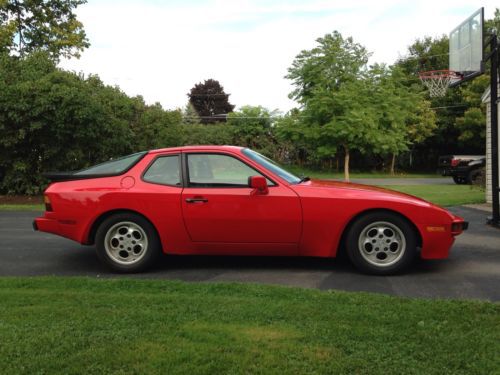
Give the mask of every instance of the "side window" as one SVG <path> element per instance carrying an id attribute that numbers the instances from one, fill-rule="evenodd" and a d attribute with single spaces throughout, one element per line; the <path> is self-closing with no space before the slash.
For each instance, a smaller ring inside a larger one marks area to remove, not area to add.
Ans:
<path id="1" fill-rule="evenodd" d="M 262 174 L 234 157 L 220 154 L 188 154 L 189 182 L 190 186 L 208 187 L 248 187 L 248 177 Z M 272 181 L 268 180 L 268 185 L 275 185 Z"/>
<path id="2" fill-rule="evenodd" d="M 171 185 L 180 186 L 181 182 L 179 164 L 179 155 L 173 156 L 166 156 L 158 157 L 149 167 L 143 176 L 143 180 L 149 182 L 167 185 Z"/>

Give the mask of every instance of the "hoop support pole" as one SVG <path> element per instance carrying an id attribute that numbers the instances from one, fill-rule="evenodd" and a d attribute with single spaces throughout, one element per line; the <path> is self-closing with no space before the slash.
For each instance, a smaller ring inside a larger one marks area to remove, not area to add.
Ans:
<path id="1" fill-rule="evenodd" d="M 494 31 L 491 36 L 490 47 L 491 54 L 490 58 L 491 62 L 490 87 L 490 107 L 491 129 L 491 159 L 492 209 L 492 217 L 488 219 L 488 224 L 496 227 L 500 227 L 499 181 L 498 134 L 498 88 L 499 66 L 499 56 L 498 39 L 496 34 Z"/>

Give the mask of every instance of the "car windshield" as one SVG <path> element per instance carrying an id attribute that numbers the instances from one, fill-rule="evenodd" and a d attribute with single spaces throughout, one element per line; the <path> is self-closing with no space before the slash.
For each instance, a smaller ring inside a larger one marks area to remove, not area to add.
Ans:
<path id="1" fill-rule="evenodd" d="M 73 173 L 76 175 L 115 175 L 120 174 L 124 172 L 130 168 L 142 158 L 147 152 L 141 152 L 137 153 L 112 160 L 84 169 Z"/>
<path id="2" fill-rule="evenodd" d="M 248 149 L 244 149 L 242 153 L 266 169 L 274 173 L 288 182 L 292 184 L 301 183 L 302 179 L 289 172 L 285 170 L 272 160 L 252 150 Z"/>

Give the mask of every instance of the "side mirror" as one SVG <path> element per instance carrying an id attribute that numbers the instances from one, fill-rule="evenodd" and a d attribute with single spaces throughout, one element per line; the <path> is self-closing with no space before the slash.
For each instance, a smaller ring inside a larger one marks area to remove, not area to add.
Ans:
<path id="1" fill-rule="evenodd" d="M 269 193 L 269 190 L 267 184 L 266 178 L 262 176 L 250 176 L 248 179 L 248 185 L 253 189 L 251 193 L 251 195 L 265 195 Z"/>

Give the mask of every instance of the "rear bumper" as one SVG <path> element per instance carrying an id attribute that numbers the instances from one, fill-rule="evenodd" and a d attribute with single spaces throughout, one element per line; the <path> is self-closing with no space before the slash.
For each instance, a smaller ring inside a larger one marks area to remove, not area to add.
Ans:
<path id="1" fill-rule="evenodd" d="M 454 168 L 444 168 L 440 170 L 442 176 L 452 176 L 463 177 L 467 177 L 471 169 L 466 167 L 456 167 Z"/>
<path id="2" fill-rule="evenodd" d="M 57 234 L 61 235 L 60 234 L 60 227 L 58 221 L 53 219 L 49 219 L 44 217 L 39 217 L 34 220 L 32 224 L 35 231 L 39 231 Z"/>
<path id="3" fill-rule="evenodd" d="M 62 219 L 56 216 L 52 213 L 47 213 L 46 211 L 45 216 L 39 217 L 34 220 L 32 224 L 34 230 L 36 231 L 45 232 L 61 236 L 67 238 L 71 239 L 80 243 L 84 243 L 83 240 L 83 232 L 82 225 L 73 219 Z"/>

